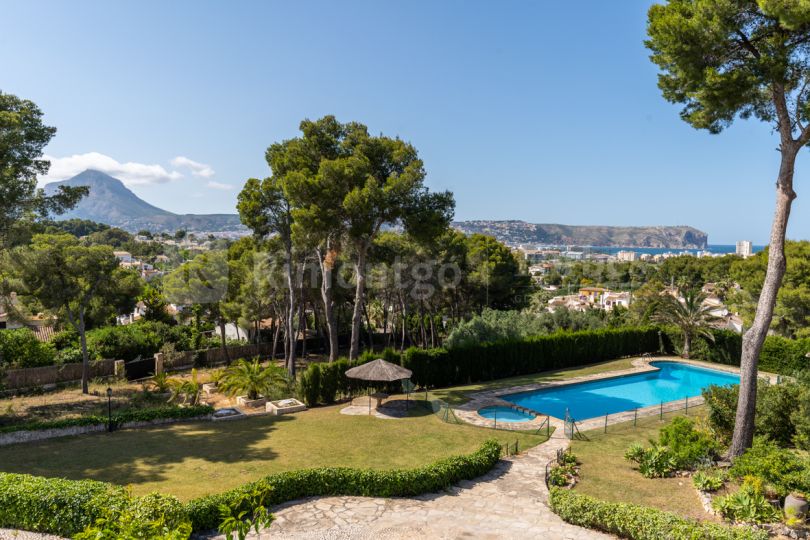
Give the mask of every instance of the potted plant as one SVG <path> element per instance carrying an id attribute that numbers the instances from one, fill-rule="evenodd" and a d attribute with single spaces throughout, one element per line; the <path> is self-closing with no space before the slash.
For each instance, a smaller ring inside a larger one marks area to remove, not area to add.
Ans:
<path id="1" fill-rule="evenodd" d="M 208 396 L 215 393 L 222 378 L 224 374 L 224 369 L 214 369 L 209 374 L 209 382 L 203 384 L 202 387 L 203 392 Z"/>
<path id="2" fill-rule="evenodd" d="M 786 496 L 784 504 L 784 511 L 786 516 L 800 520 L 804 519 L 807 515 L 808 511 L 808 505 L 807 494 L 802 492 L 792 492 Z"/>
<path id="3" fill-rule="evenodd" d="M 258 358 L 251 361 L 241 359 L 226 369 L 219 382 L 219 388 L 226 394 L 232 397 L 236 396 L 237 404 L 249 408 L 260 407 L 265 405 L 269 396 L 273 391 L 286 383 L 285 370 L 274 365 L 262 366 Z"/>

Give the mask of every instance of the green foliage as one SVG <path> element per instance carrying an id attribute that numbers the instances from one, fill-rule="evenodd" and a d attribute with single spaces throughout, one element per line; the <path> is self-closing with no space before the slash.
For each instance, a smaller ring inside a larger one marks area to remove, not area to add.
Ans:
<path id="1" fill-rule="evenodd" d="M 426 350 L 409 348 L 402 357 L 402 366 L 413 371 L 412 381 L 420 386 L 442 387 L 496 379 L 594 363 L 621 357 L 657 351 L 659 347 L 658 335 L 655 328 L 619 328 L 577 332 L 562 332 L 549 335 L 532 337 L 523 340 L 485 343 L 451 349 L 434 349 Z"/>
<path id="2" fill-rule="evenodd" d="M 693 474 L 692 479 L 694 487 L 700 491 L 709 492 L 713 492 L 718 490 L 723 487 L 725 480 L 723 476 L 717 473 L 713 474 L 703 471 L 698 471 Z"/>
<path id="3" fill-rule="evenodd" d="M 196 368 L 193 368 L 190 378 L 173 378 L 168 380 L 167 383 L 171 393 L 170 401 L 183 404 L 183 405 L 196 406 L 199 402 L 202 386 L 198 379 Z"/>
<path id="4" fill-rule="evenodd" d="M 190 407 L 167 406 L 143 409 L 134 409 L 113 413 L 112 420 L 113 426 L 120 426 L 126 423 L 135 422 L 148 422 L 160 419 L 187 419 L 196 418 L 212 414 L 215 410 L 207 405 L 198 405 Z M 56 420 L 24 423 L 0 427 L 0 433 L 19 431 L 31 431 L 93 425 L 105 425 L 108 421 L 107 416 L 98 416 L 89 415 L 79 417 Z"/>
<path id="5" fill-rule="evenodd" d="M 760 438 L 756 438 L 752 447 L 747 450 L 744 454 L 735 459 L 729 471 L 730 477 L 739 480 L 749 477 L 760 479 L 762 483 L 771 487 L 779 496 L 784 496 L 793 491 L 805 492 L 810 491 L 810 461 L 806 458 L 802 459 L 792 450 L 778 447 L 774 442 Z"/>
<path id="6" fill-rule="evenodd" d="M 448 349 L 464 347 L 486 342 L 495 342 L 525 339 L 532 336 L 544 335 L 563 330 L 575 331 L 601 328 L 607 325 L 605 318 L 606 312 L 596 309 L 583 312 L 573 311 L 565 309 L 557 309 L 553 314 L 545 310 L 538 313 L 515 311 L 501 311 L 485 308 L 482 313 L 460 323 L 451 330 L 444 342 L 444 346 Z"/>
<path id="7" fill-rule="evenodd" d="M 285 472 L 276 474 L 227 492 L 192 500 L 186 506 L 195 531 L 215 529 L 220 523 L 220 509 L 223 504 L 235 511 L 252 510 L 243 506 L 236 507 L 235 501 L 245 500 L 245 494 L 250 494 L 258 487 L 272 488 L 265 502 L 269 506 L 305 497 L 318 496 L 351 496 L 384 497 L 408 496 L 439 491 L 462 480 L 475 478 L 491 470 L 500 458 L 501 447 L 496 440 L 488 440 L 472 454 L 446 458 L 426 466 L 405 470 L 385 470 L 338 468 L 319 468 Z"/>
<path id="8" fill-rule="evenodd" d="M 175 497 L 152 493 L 142 497 L 134 498 L 128 496 L 118 504 L 111 504 L 105 508 L 102 516 L 92 525 L 73 537 L 76 540 L 138 540 L 142 539 L 159 540 L 185 540 L 190 537 L 192 530 L 183 505 Z"/>
<path id="9" fill-rule="evenodd" d="M 170 391 L 170 380 L 167 372 L 165 371 L 154 375 L 147 383 L 149 388 L 154 391 L 160 393 L 164 393 Z"/>
<path id="10" fill-rule="evenodd" d="M 681 470 L 693 468 L 716 456 L 719 450 L 719 445 L 711 433 L 696 429 L 694 421 L 685 417 L 676 417 L 671 423 L 660 430 L 659 437 L 659 444 L 668 448 L 676 462 L 676 467 Z"/>
<path id="11" fill-rule="evenodd" d="M 233 540 L 235 533 L 238 540 L 245 540 L 251 529 L 258 535 L 262 529 L 267 527 L 273 522 L 273 515 L 267 510 L 266 503 L 271 487 L 267 486 L 257 486 L 251 494 L 246 494 L 229 504 L 220 504 L 220 512 L 222 519 L 218 529 L 220 533 L 224 534 L 227 540 Z"/>
<path id="12" fill-rule="evenodd" d="M 709 328 L 711 324 L 717 322 L 718 318 L 712 314 L 712 307 L 703 303 L 708 296 L 699 289 L 690 287 L 681 291 L 683 301 L 668 294 L 661 296 L 652 319 L 666 325 L 673 325 L 679 329 L 683 337 L 683 344 L 682 353 L 686 358 L 690 358 L 692 341 L 699 335 L 713 342 L 714 335 Z"/>
<path id="13" fill-rule="evenodd" d="M 597 530 L 623 538 L 633 540 L 685 539 L 696 540 L 701 539 L 724 540 L 767 540 L 768 536 L 767 532 L 746 528 L 730 527 L 708 522 L 701 522 L 685 518 L 675 514 L 647 507 L 630 504 L 605 502 L 579 493 L 575 490 L 562 489 L 553 487 L 550 491 L 549 501 L 552 510 L 568 523 Z"/>
<path id="14" fill-rule="evenodd" d="M 806 378 L 800 377 L 796 380 L 787 380 L 774 386 L 761 379 L 758 384 L 755 431 L 757 435 L 767 438 L 782 446 L 786 446 L 795 443 L 801 446 L 804 440 L 804 434 L 810 421 L 803 411 L 808 410 L 807 400 L 810 395 L 810 385 Z M 713 431 L 721 442 L 728 442 L 733 434 L 739 387 L 735 386 L 710 386 L 701 391 L 709 411 L 709 423 Z"/>
<path id="15" fill-rule="evenodd" d="M 105 483 L 88 480 L 78 481 L 5 473 L 0 473 L 0 527 L 19 529 L 57 534 L 61 536 L 70 536 L 87 528 L 105 515 L 106 507 L 123 507 L 127 496 L 123 488 Z"/>
<path id="16" fill-rule="evenodd" d="M 299 381 L 298 393 L 309 406 L 314 406 L 319 403 L 329 404 L 335 402 L 338 395 L 343 396 L 351 395 L 360 389 L 367 387 L 369 383 L 346 377 L 345 373 L 348 369 L 368 362 L 380 357 L 393 363 L 400 363 L 400 355 L 392 349 L 385 349 L 382 354 L 366 351 L 355 361 L 342 358 L 330 363 L 311 363 L 303 373 Z"/>
<path id="17" fill-rule="evenodd" d="M 40 342 L 32 331 L 26 328 L 0 331 L 0 363 L 6 363 L 12 368 L 22 368 L 52 365 L 56 357 L 54 348 L 51 344 Z"/>
<path id="18" fill-rule="evenodd" d="M 767 500 L 761 490 L 751 483 L 744 483 L 739 490 L 729 495 L 716 497 L 712 500 L 712 507 L 726 519 L 730 521 L 745 523 L 769 523 L 779 521 L 781 517 L 781 512 Z"/>
<path id="19" fill-rule="evenodd" d="M 637 464 L 640 473 L 647 478 L 662 478 L 670 476 L 674 471 L 678 469 L 678 463 L 676 458 L 670 450 L 665 446 L 653 445 L 645 449 L 638 444 L 634 444 L 629 447 L 625 454 L 626 459 Z"/>
<path id="20" fill-rule="evenodd" d="M 226 369 L 219 383 L 219 388 L 226 394 L 231 396 L 246 395 L 248 399 L 254 400 L 262 396 L 272 399 L 279 397 L 289 386 L 285 370 L 272 363 L 267 366 L 262 366 L 261 361 L 257 358 L 252 361 L 241 359 Z"/>

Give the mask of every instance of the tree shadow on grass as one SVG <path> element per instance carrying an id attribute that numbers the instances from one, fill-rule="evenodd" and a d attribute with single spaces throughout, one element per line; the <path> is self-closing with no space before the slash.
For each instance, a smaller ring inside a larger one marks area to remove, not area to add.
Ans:
<path id="1" fill-rule="evenodd" d="M 205 464 L 230 464 L 272 460 L 278 457 L 278 453 L 269 446 L 258 445 L 270 438 L 280 423 L 292 421 L 290 416 L 263 416 L 238 420 L 211 422 L 187 422 L 148 428 L 125 430 L 109 433 L 89 434 L 21 445 L 16 445 L 0 448 L 0 467 L 1 471 L 81 479 L 91 478 L 119 484 L 138 484 L 163 482 L 176 477 L 168 468 L 188 460 L 200 460 Z M 211 492 L 222 491 L 216 488 L 217 478 L 233 474 L 233 468 L 206 474 L 198 469 L 189 469 L 189 474 L 205 474 L 205 479 L 215 485 Z"/>

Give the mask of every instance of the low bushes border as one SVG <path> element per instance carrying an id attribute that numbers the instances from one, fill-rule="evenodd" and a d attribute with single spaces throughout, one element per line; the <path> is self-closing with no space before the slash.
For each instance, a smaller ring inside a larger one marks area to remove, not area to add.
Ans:
<path id="1" fill-rule="evenodd" d="M 260 487 L 268 488 L 269 498 L 264 502 L 273 505 L 305 497 L 334 495 L 387 497 L 415 495 L 440 491 L 462 480 L 474 479 L 490 471 L 500 459 L 501 445 L 491 438 L 470 454 L 445 458 L 428 465 L 412 469 L 384 470 L 341 468 L 320 468 L 291 471 L 271 475 L 229 491 L 192 500 L 182 506 L 182 514 L 190 519 L 194 531 L 198 532 L 216 529 L 221 521 L 220 505 L 225 504 L 238 511 L 250 509 L 238 507 L 249 503 L 251 497 L 245 497 Z M 0 472 L 0 526 L 70 536 L 80 532 L 110 511 L 120 510 L 139 500 L 130 498 L 125 488 L 107 483 L 88 480 L 79 481 Z"/>
<path id="2" fill-rule="evenodd" d="M 168 406 L 143 409 L 134 409 L 118 412 L 112 415 L 112 423 L 115 428 L 127 423 L 136 422 L 149 422 L 162 419 L 189 419 L 209 415 L 214 412 L 214 408 L 207 405 L 198 405 L 190 407 L 180 407 Z M 106 416 L 88 415 L 79 417 L 56 420 L 24 423 L 0 427 L 0 433 L 9 433 L 21 431 L 36 431 L 105 424 L 109 421 Z"/>
<path id="3" fill-rule="evenodd" d="M 470 454 L 445 458 L 428 465 L 412 469 L 388 470 L 357 469 L 336 467 L 308 469 L 278 473 L 220 494 L 211 495 L 190 501 L 185 507 L 195 532 L 215 529 L 219 523 L 219 507 L 223 504 L 235 507 L 248 495 L 259 487 L 270 488 L 267 504 L 274 505 L 310 496 L 357 496 L 380 497 L 410 496 L 441 491 L 462 480 L 470 480 L 489 472 L 500 459 L 501 445 L 495 440 L 487 440 L 475 451 Z"/>
<path id="4" fill-rule="evenodd" d="M 712 523 L 701 522 L 656 509 L 633 504 L 605 502 L 567 489 L 552 487 L 550 491 L 550 508 L 565 521 L 575 525 L 597 530 L 632 540 L 691 539 L 736 540 L 766 540 L 768 536 L 767 532 L 746 527 L 735 527 Z"/>

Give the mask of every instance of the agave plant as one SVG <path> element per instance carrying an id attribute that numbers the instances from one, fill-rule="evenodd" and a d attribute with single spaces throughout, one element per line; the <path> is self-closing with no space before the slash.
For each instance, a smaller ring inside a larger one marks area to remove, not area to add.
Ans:
<path id="1" fill-rule="evenodd" d="M 286 371 L 282 368 L 272 364 L 266 367 L 262 366 L 258 358 L 251 361 L 241 359 L 226 369 L 219 383 L 219 388 L 226 394 L 231 396 L 246 395 L 248 399 L 254 400 L 263 395 L 268 396 L 276 390 L 287 386 Z"/>

